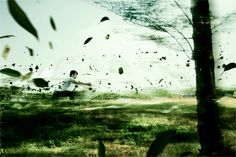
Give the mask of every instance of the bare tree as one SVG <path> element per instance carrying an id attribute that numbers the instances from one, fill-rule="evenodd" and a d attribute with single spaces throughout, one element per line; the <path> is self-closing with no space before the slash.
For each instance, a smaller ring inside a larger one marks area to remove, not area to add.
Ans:
<path id="1" fill-rule="evenodd" d="M 222 136 L 220 127 L 219 112 L 219 108 L 216 99 L 215 75 L 214 68 L 214 61 L 212 43 L 211 21 L 210 18 L 209 4 L 208 0 L 192 0 L 192 6 L 191 10 L 193 23 L 193 33 L 194 49 L 194 53 L 193 57 L 195 61 L 196 81 L 197 110 L 198 124 L 198 130 L 199 140 L 201 147 L 200 155 L 219 155 L 223 148 L 222 140 Z"/>
<path id="2" fill-rule="evenodd" d="M 181 5 L 175 0 L 166 1 L 160 0 L 151 0 L 121 1 L 110 2 L 105 0 L 96 3 L 103 6 L 122 16 L 126 20 L 130 21 L 141 26 L 147 27 L 156 31 L 164 32 L 175 41 L 182 51 L 186 53 L 187 57 L 195 60 L 196 86 L 197 106 L 198 128 L 199 141 L 201 146 L 200 155 L 208 155 L 212 156 L 217 155 L 227 155 L 223 146 L 219 115 L 219 107 L 216 101 L 216 90 L 214 66 L 215 65 L 214 61 L 212 43 L 212 28 L 215 33 L 215 28 L 219 26 L 222 23 L 216 24 L 213 28 L 211 25 L 211 20 L 208 0 L 191 0 L 191 10 Z M 175 13 L 175 18 L 171 17 L 170 11 L 171 7 L 178 8 L 181 14 Z M 191 27 L 193 33 L 191 37 L 186 36 L 184 32 L 188 32 Z M 150 38 L 158 43 L 158 38 L 151 36 Z M 164 18 L 160 15 L 165 12 Z M 190 57 L 189 52 L 194 56 Z M 166 42 L 161 39 L 164 44 L 166 44 Z M 227 16 L 227 20 L 231 15 Z M 192 14 L 192 20 L 190 17 Z"/>

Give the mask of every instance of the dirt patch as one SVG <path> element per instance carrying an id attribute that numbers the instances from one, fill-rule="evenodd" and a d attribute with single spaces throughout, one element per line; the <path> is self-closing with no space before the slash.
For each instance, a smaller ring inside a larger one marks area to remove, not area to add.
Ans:
<path id="1" fill-rule="evenodd" d="M 144 105 L 158 104 L 165 103 L 176 103 L 180 104 L 182 103 L 188 105 L 192 105 L 197 103 L 196 98 L 194 97 L 188 97 L 190 98 L 182 97 L 175 97 L 171 98 L 167 97 L 156 97 L 158 98 L 148 99 L 123 99 L 111 100 L 107 101 L 107 103 L 114 104 L 127 104 Z"/>
<path id="2" fill-rule="evenodd" d="M 216 102 L 218 102 L 222 105 L 227 107 L 236 108 L 236 98 L 228 97 L 223 97 Z"/>
<path id="3" fill-rule="evenodd" d="M 158 98 L 148 99 L 130 99 L 132 98 L 126 99 L 120 99 L 103 101 L 102 103 L 106 105 L 106 104 L 110 106 L 89 107 L 82 110 L 88 110 L 107 109 L 116 109 L 126 107 L 132 105 L 155 105 L 165 103 L 173 103 L 181 105 L 196 105 L 197 103 L 196 97 L 156 97 Z M 228 97 L 224 97 L 220 99 L 217 102 L 223 106 L 229 107 L 236 108 L 236 99 L 234 98 Z M 121 105 L 122 104 L 124 105 Z M 168 111 L 169 113 L 169 110 Z"/>

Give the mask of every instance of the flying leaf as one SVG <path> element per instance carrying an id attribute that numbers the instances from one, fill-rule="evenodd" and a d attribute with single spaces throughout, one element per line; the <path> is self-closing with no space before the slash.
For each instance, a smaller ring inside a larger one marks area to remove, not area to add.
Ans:
<path id="1" fill-rule="evenodd" d="M 119 73 L 120 75 L 124 73 L 123 68 L 121 66 L 119 69 Z"/>
<path id="2" fill-rule="evenodd" d="M 165 60 L 166 60 L 166 56 L 163 56 L 162 59 Z"/>
<path id="3" fill-rule="evenodd" d="M 7 68 L 3 68 L 5 69 L 1 69 L 0 72 L 1 73 L 9 76 L 16 77 L 20 77 L 21 75 L 21 73 L 13 69 Z"/>
<path id="4" fill-rule="evenodd" d="M 105 38 L 106 39 L 108 40 L 110 38 L 110 34 L 107 34 Z"/>
<path id="5" fill-rule="evenodd" d="M 5 45 L 4 49 L 2 53 L 2 57 L 6 60 L 9 54 L 10 50 L 10 46 L 9 45 Z"/>
<path id="6" fill-rule="evenodd" d="M 230 63 L 226 65 L 225 64 L 223 65 L 224 71 L 224 72 L 230 70 L 234 68 L 236 68 L 236 63 L 232 63 L 234 62 Z"/>
<path id="7" fill-rule="evenodd" d="M 52 17 L 50 15 L 50 21 L 51 27 L 52 27 L 55 32 L 56 30 L 56 26 L 54 21 Z"/>
<path id="8" fill-rule="evenodd" d="M 27 73 L 26 74 L 21 76 L 21 80 L 24 81 L 22 80 L 26 80 L 30 79 L 31 75 L 32 77 L 33 72 L 31 71 Z"/>
<path id="9" fill-rule="evenodd" d="M 26 47 L 28 49 L 30 56 L 34 56 L 34 52 L 32 48 Z"/>
<path id="10" fill-rule="evenodd" d="M 39 39 L 37 32 L 33 25 L 31 23 L 26 14 L 20 7 L 16 2 L 15 0 L 8 0 L 8 7 L 11 14 L 15 21 L 22 27 L 33 35 L 38 39 Z"/>
<path id="11" fill-rule="evenodd" d="M 90 37 L 86 39 L 84 43 L 84 45 L 88 43 L 92 40 L 93 37 Z"/>
<path id="12" fill-rule="evenodd" d="M 163 78 L 159 80 L 159 85 L 163 80 Z"/>
<path id="13" fill-rule="evenodd" d="M 50 49 L 53 49 L 53 45 L 51 41 L 49 41 L 49 45 Z"/>
<path id="14" fill-rule="evenodd" d="M 135 88 L 133 87 L 135 86 L 131 85 L 131 89 Z"/>
<path id="15" fill-rule="evenodd" d="M 38 87 L 48 87 L 48 81 L 46 81 L 42 78 L 35 78 L 32 80 L 34 84 Z"/>
<path id="16" fill-rule="evenodd" d="M 40 66 L 36 65 L 35 69 L 36 71 L 40 68 L 38 67 Z"/>
<path id="17" fill-rule="evenodd" d="M 15 37 L 14 35 L 3 35 L 5 36 L 0 36 L 0 39 L 6 38 Z"/>
<path id="18" fill-rule="evenodd" d="M 101 22 L 109 20 L 110 19 L 106 16 L 104 17 L 99 21 Z"/>

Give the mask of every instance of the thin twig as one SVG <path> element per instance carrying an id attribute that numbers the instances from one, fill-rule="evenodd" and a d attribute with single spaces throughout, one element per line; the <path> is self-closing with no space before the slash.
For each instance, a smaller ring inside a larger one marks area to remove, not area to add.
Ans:
<path id="1" fill-rule="evenodd" d="M 191 20 L 187 14 L 183 9 L 176 1 L 177 0 L 173 0 L 175 3 L 183 13 L 188 20 L 190 25 L 191 24 L 193 27 L 193 24 Z"/>
<path id="2" fill-rule="evenodd" d="M 235 12 L 230 14 L 224 18 L 221 22 L 213 27 L 212 28 L 212 32 L 215 33 L 217 32 L 216 28 L 222 25 L 230 18 L 234 15 L 236 15 L 236 12 L 235 14 L 236 10 Z"/>

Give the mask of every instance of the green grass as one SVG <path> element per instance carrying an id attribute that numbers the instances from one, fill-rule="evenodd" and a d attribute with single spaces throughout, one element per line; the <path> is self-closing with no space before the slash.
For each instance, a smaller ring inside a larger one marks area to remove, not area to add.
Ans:
<path id="1" fill-rule="evenodd" d="M 158 138 L 160 142 L 167 140 L 168 144 L 164 148 L 160 156 L 179 156 L 185 152 L 189 152 L 193 157 L 197 154 L 200 147 L 198 142 L 196 118 L 196 104 L 165 103 L 148 105 L 136 104 L 130 105 L 124 104 L 112 104 L 106 103 L 109 92 L 105 96 L 93 97 L 93 99 L 82 99 L 78 97 L 79 99 L 72 101 L 65 100 L 51 101 L 49 95 L 45 95 L 43 100 L 41 95 L 31 95 L 34 99 L 31 101 L 30 94 L 21 101 L 16 101 L 5 100 L 0 101 L 1 111 L 1 155 L 6 156 L 24 156 L 29 157 L 34 156 L 38 157 L 55 156 L 78 156 L 80 157 L 97 156 L 98 146 L 99 139 L 104 143 L 106 150 L 106 155 L 112 157 L 142 157 L 146 155 L 151 144 Z M 231 139 L 236 137 L 236 127 L 234 119 L 235 115 L 235 108 L 225 108 L 222 111 L 222 118 L 225 122 L 223 126 L 227 142 L 230 147 L 235 147 L 235 142 Z M 85 108 L 94 107 L 110 106 L 111 105 L 117 105 L 121 108 L 101 108 L 94 110 L 85 110 Z M 117 95 L 112 94 L 113 99 L 117 97 Z M 173 129 L 174 132 L 167 133 Z M 164 132 L 165 136 L 161 136 Z"/>

